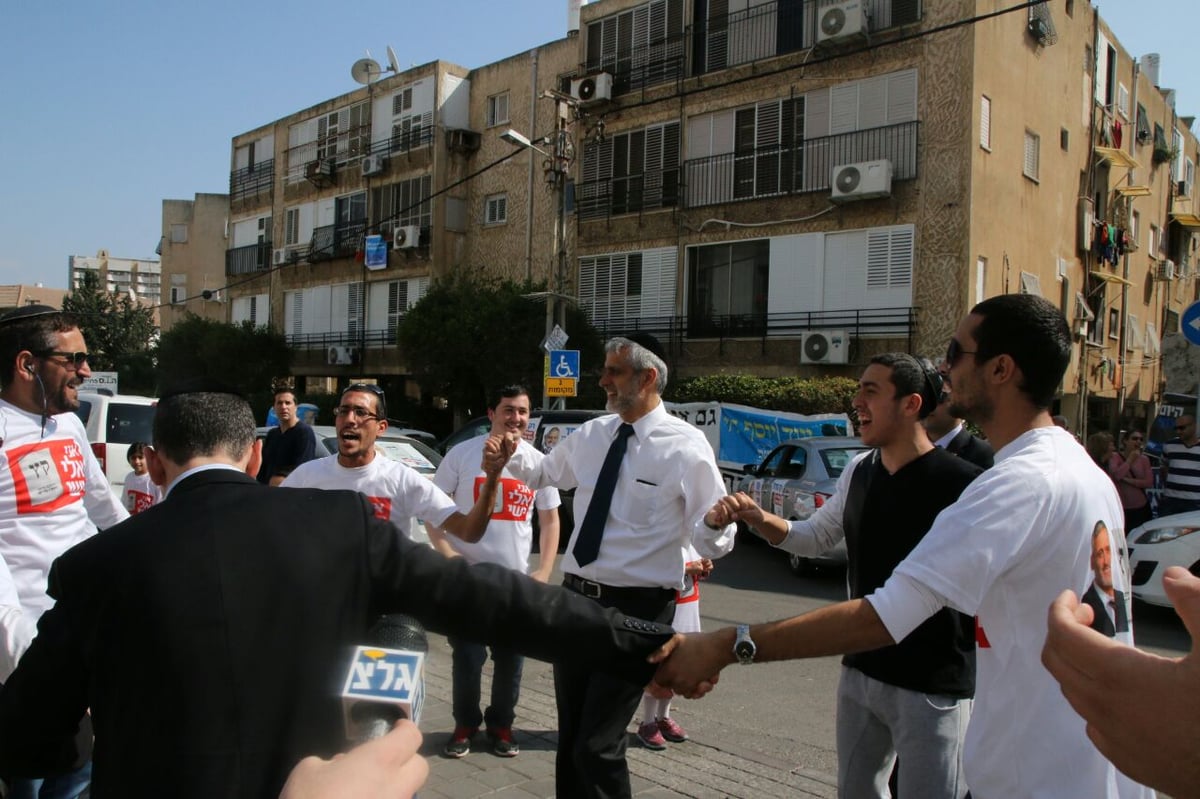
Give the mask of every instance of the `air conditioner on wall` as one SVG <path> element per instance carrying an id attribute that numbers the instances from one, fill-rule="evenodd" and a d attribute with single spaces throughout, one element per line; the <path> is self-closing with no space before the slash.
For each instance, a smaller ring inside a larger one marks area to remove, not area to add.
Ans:
<path id="1" fill-rule="evenodd" d="M 361 174 L 365 177 L 380 174 L 386 169 L 387 163 L 386 155 L 372 154 L 364 157 L 361 162 Z"/>
<path id="2" fill-rule="evenodd" d="M 287 250 L 284 248 L 279 248 L 273 250 L 273 265 L 282 265 L 287 263 L 288 259 Z"/>
<path id="3" fill-rule="evenodd" d="M 802 331 L 800 338 L 801 352 L 800 360 L 802 364 L 844 364 L 848 362 L 849 350 L 849 341 L 848 334 L 843 330 Z"/>
<path id="4" fill-rule="evenodd" d="M 873 161 L 839 165 L 833 168 L 831 179 L 832 188 L 831 201 L 837 203 L 891 196 L 892 185 L 892 164 L 887 158 Z"/>
<path id="5" fill-rule="evenodd" d="M 327 365 L 351 365 L 355 362 L 357 355 L 357 347 L 337 345 L 333 345 L 328 348 L 327 357 Z"/>
<path id="6" fill-rule="evenodd" d="M 820 0 L 817 11 L 817 20 L 816 43 L 830 42 L 864 33 L 868 30 L 866 3 L 862 0 Z"/>
<path id="7" fill-rule="evenodd" d="M 1159 281 L 1170 281 L 1174 279 L 1176 275 L 1174 262 L 1170 260 L 1165 259 L 1157 262 L 1155 269 L 1155 279 Z"/>
<path id="8" fill-rule="evenodd" d="M 613 78 L 611 74 L 606 72 L 600 72 L 578 79 L 572 80 L 570 93 L 572 97 L 578 100 L 583 104 L 607 100 L 611 100 Z"/>
<path id="9" fill-rule="evenodd" d="M 418 246 L 420 238 L 420 226 L 409 225 L 407 226 L 396 226 L 393 238 L 393 249 L 410 249 Z"/>

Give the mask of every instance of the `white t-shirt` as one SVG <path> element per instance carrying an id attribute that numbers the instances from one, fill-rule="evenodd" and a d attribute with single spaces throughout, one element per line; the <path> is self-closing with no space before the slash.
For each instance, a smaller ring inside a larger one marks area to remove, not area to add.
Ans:
<path id="1" fill-rule="evenodd" d="M 123 490 L 123 500 L 126 510 L 132 515 L 136 515 L 161 501 L 161 489 L 153 482 L 148 474 L 137 475 L 131 472 L 126 477 Z"/>
<path id="2" fill-rule="evenodd" d="M 501 474 L 494 509 L 484 535 L 478 542 L 470 543 L 451 535 L 446 536 L 447 543 L 470 563 L 495 563 L 524 573 L 528 573 L 528 559 L 532 544 L 532 509 L 544 510 L 560 507 L 558 490 L 549 486 L 535 492 L 505 469 Z M 469 514 L 486 479 L 481 466 L 484 444 L 489 436 L 485 434 L 458 444 L 448 452 L 437 469 L 433 483 L 453 497 L 460 512 Z M 518 448 L 531 450 L 536 460 L 543 456 L 528 443 L 521 441 Z"/>
<path id="3" fill-rule="evenodd" d="M 940 513 L 932 528 L 881 589 L 867 597 L 894 639 L 902 639 L 942 603 L 977 618 L 977 692 L 963 752 L 966 781 L 975 799 L 1002 797 L 1140 797 L 1154 794 L 1128 781 L 1096 749 L 1085 734 L 1085 722 L 1070 707 L 1040 658 L 1046 635 L 1048 606 L 1068 587 L 1081 596 L 1094 579 L 1090 562 L 1093 530 L 1102 522 L 1110 534 L 1113 585 L 1129 597 L 1129 575 L 1124 543 L 1122 507 L 1113 484 L 1069 433 L 1054 426 L 1027 431 L 996 454 L 995 465 L 971 482 L 957 502 Z M 1116 637 L 1132 644 L 1132 630 Z"/>
<path id="4" fill-rule="evenodd" d="M 408 466 L 377 454 L 366 466 L 351 468 L 341 466 L 335 454 L 299 465 L 281 484 L 286 487 L 353 490 L 364 494 L 374 507 L 376 518 L 388 520 L 412 539 L 419 540 L 414 534 L 415 518 L 426 520 L 440 526 L 457 509 L 453 500 L 426 478 Z"/>

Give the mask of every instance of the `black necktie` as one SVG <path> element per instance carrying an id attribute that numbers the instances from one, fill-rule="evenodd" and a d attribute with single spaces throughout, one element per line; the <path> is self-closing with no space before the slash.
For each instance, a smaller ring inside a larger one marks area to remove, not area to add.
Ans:
<path id="1" fill-rule="evenodd" d="M 635 431 L 630 424 L 624 423 L 619 427 L 602 466 L 578 536 L 572 551 L 578 565 L 584 566 L 592 562 L 597 558 L 621 463 L 626 452 L 628 438 Z"/>

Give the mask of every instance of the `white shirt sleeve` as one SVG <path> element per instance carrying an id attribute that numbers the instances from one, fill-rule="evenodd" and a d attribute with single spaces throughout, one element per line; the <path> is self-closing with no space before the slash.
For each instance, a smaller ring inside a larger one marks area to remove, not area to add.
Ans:
<path id="1" fill-rule="evenodd" d="M 685 472 L 683 483 L 684 507 L 684 519 L 694 519 L 691 545 L 700 556 L 712 559 L 720 558 L 732 551 L 736 538 L 736 525 L 729 524 L 715 530 L 707 525 L 705 518 L 707 513 L 726 493 L 726 486 L 709 451 L 698 456 Z M 707 448 L 707 441 L 702 445 Z"/>
<path id="2" fill-rule="evenodd" d="M 785 551 L 804 557 L 814 557 L 831 549 L 844 538 L 844 521 L 845 499 L 853 474 L 873 451 L 869 451 L 856 457 L 840 476 L 832 496 L 806 520 L 790 522 L 787 536 L 776 547 Z M 867 463 L 864 468 L 870 468 L 871 464 Z"/>
<path id="3" fill-rule="evenodd" d="M 20 606 L 16 588 L 6 563 L 0 557 L 0 684 L 6 681 L 11 674 L 20 658 L 29 647 L 36 633 L 35 621 L 24 613 Z"/>
<path id="4" fill-rule="evenodd" d="M 895 642 L 901 641 L 928 618 L 949 604 L 947 600 L 932 589 L 906 574 L 894 573 L 883 586 L 865 598 L 873 607 Z"/>

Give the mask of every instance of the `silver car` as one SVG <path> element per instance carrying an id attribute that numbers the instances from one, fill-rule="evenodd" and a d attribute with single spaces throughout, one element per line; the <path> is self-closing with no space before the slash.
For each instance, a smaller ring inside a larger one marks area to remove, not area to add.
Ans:
<path id="1" fill-rule="evenodd" d="M 834 493 L 837 481 L 845 467 L 859 454 L 869 449 L 856 437 L 812 437 L 784 441 L 768 454 L 761 464 L 746 464 L 744 474 L 736 483 L 735 490 L 745 492 L 763 508 L 789 521 L 806 519 Z M 803 574 L 815 565 L 843 565 L 847 562 L 844 540 L 818 558 L 805 558 L 789 553 L 789 563 L 794 573 Z"/>

